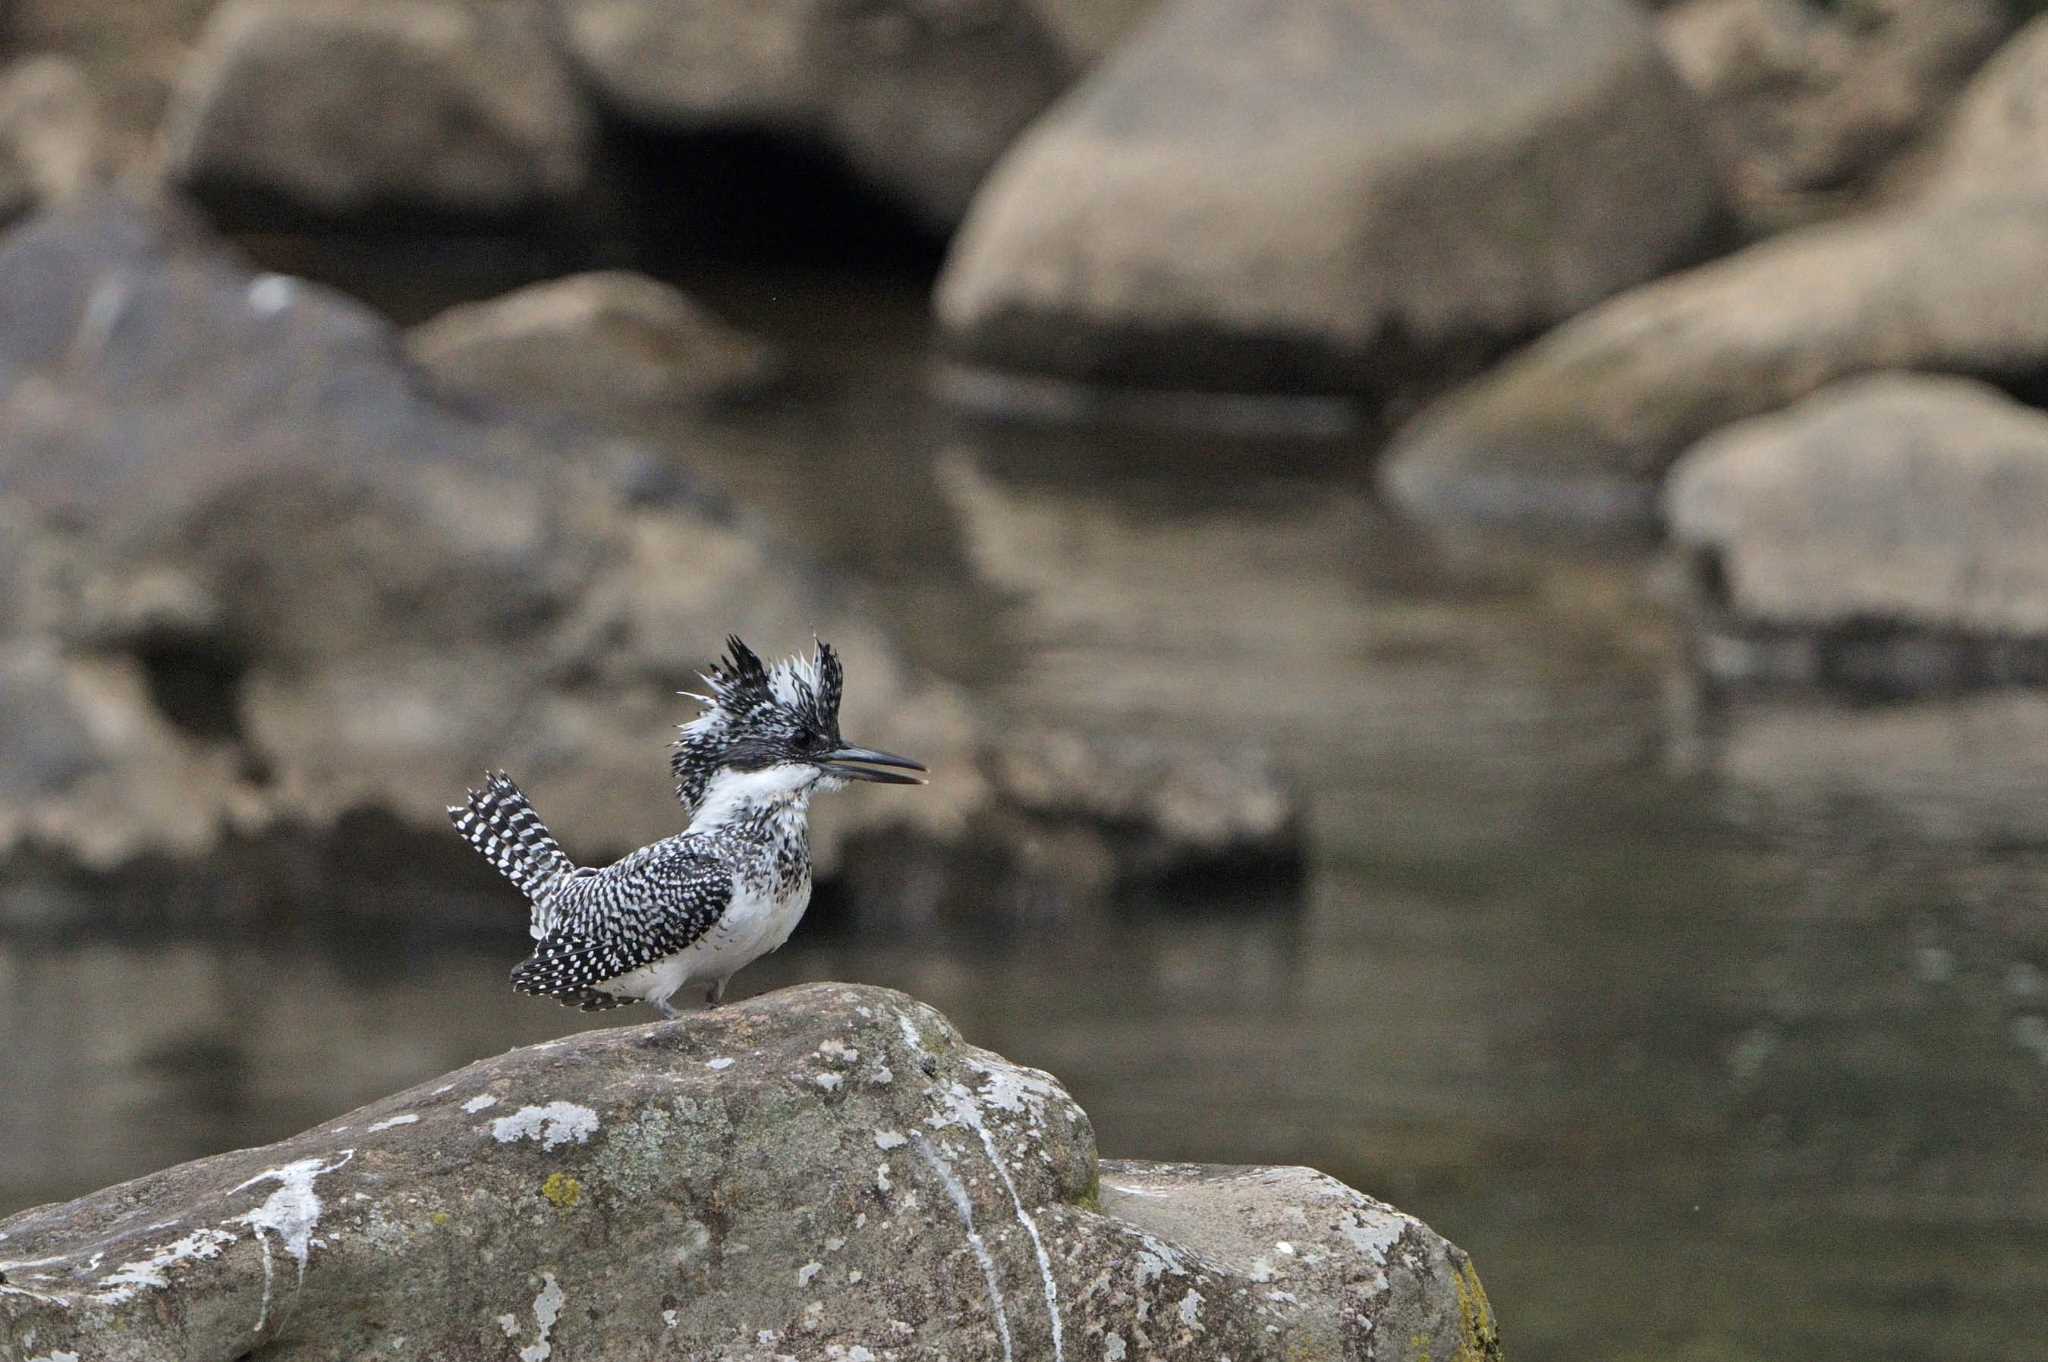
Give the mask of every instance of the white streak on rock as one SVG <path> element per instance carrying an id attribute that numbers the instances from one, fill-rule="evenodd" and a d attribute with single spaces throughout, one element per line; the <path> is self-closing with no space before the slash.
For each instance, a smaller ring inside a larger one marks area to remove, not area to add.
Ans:
<path id="1" fill-rule="evenodd" d="M 538 1139 L 545 1151 L 567 1143 L 585 1144 L 599 1126 L 597 1114 L 591 1108 L 558 1100 L 544 1106 L 525 1106 L 512 1115 L 495 1119 L 490 1129 L 497 1142 L 508 1143 L 527 1138 Z"/>
<path id="2" fill-rule="evenodd" d="M 532 1305 L 537 1328 L 536 1342 L 520 1349 L 518 1356 L 522 1362 L 546 1362 L 552 1353 L 551 1331 L 560 1314 L 565 1295 L 553 1273 L 542 1272 L 543 1285 Z"/>
<path id="3" fill-rule="evenodd" d="M 399 1126 L 417 1123 L 420 1118 L 416 1113 L 404 1113 L 386 1119 L 371 1123 L 367 1129 L 369 1133 L 375 1133 Z"/>
<path id="4" fill-rule="evenodd" d="M 717 1057 L 706 1062 L 705 1067 L 714 1071 L 722 1071 L 733 1066 L 736 1061 L 729 1057 Z"/>
<path id="5" fill-rule="evenodd" d="M 1179 1303 L 1178 1312 L 1183 1323 L 1191 1328 L 1199 1329 L 1200 1308 L 1204 1299 L 1198 1291 L 1191 1288 Z"/>
<path id="6" fill-rule="evenodd" d="M 902 1146 L 908 1142 L 908 1137 L 895 1130 L 877 1130 L 874 1135 L 874 1142 L 877 1148 L 885 1151 L 894 1149 Z"/>
<path id="7" fill-rule="evenodd" d="M 314 1156 L 254 1176 L 232 1190 L 237 1192 L 270 1180 L 280 1184 L 260 1207 L 222 1223 L 250 1225 L 255 1231 L 263 1252 L 265 1287 L 259 1318 L 252 1332 L 259 1332 L 267 1325 L 274 1275 L 268 1237 L 274 1234 L 297 1263 L 298 1285 L 302 1288 L 314 1232 L 323 1206 L 312 1185 L 318 1177 L 337 1170 L 352 1160 L 354 1149 L 343 1150 L 333 1162 L 324 1164 Z"/>
<path id="8" fill-rule="evenodd" d="M 216 1258 L 236 1236 L 222 1230 L 201 1229 L 151 1251 L 148 1257 L 124 1263 L 99 1281 L 101 1289 L 93 1293 L 92 1299 L 105 1304 L 121 1304 L 135 1297 L 144 1288 L 162 1289 L 169 1286 L 168 1270 L 181 1262 Z"/>
<path id="9" fill-rule="evenodd" d="M 468 1113 L 474 1114 L 495 1105 L 498 1099 L 488 1094 L 481 1094 L 470 1099 L 463 1104 L 463 1110 Z"/>
<path id="10" fill-rule="evenodd" d="M 1005 1361 L 1012 1362 L 1014 1350 L 996 1268 L 985 1242 L 974 1227 L 971 1200 L 954 1170 L 926 1137 L 919 1133 L 914 1139 L 917 1152 L 940 1180 L 960 1217 L 971 1249 L 981 1266 Z M 903 1024 L 908 1031 L 911 1025 L 905 1017 Z"/>
<path id="11" fill-rule="evenodd" d="M 811 1261 L 799 1268 L 796 1275 L 798 1284 L 800 1288 L 808 1287 L 813 1279 L 823 1270 L 822 1262 Z"/>

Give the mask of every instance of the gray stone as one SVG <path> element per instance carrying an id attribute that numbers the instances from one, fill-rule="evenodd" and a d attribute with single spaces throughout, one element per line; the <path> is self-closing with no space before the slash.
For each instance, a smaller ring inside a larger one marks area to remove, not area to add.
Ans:
<path id="1" fill-rule="evenodd" d="M 1736 206 L 1759 229 L 1837 211 L 1844 198 L 1880 190 L 1887 170 L 1938 122 L 1971 74 L 2013 26 L 2010 7 L 1997 0 L 1860 0 L 1856 5 L 1814 4 L 1802 0 L 1685 0 L 1660 15 L 1659 36 L 1680 75 L 1701 97 Z"/>
<path id="2" fill-rule="evenodd" d="M 734 330 L 670 285 L 630 272 L 599 272 L 568 277 L 522 289 L 495 299 L 454 307 L 407 333 L 409 354 L 446 389 L 467 396 L 575 412 L 619 425 L 625 418 L 663 416 L 677 407 L 690 407 L 751 394 L 772 376 L 776 363 L 768 346 Z"/>
<path id="3" fill-rule="evenodd" d="M 611 107 L 632 122 L 665 131 L 764 130 L 830 148 L 855 171 L 939 228 L 956 224 L 984 173 L 1030 118 L 1054 98 L 1069 78 L 1069 61 L 1026 0 L 887 0 L 859 5 L 791 0 L 554 0 L 570 51 Z"/>
<path id="4" fill-rule="evenodd" d="M 1710 668 L 1738 678 L 1857 682 L 1908 690 L 1943 689 L 1968 680 L 2048 679 L 2048 547 L 2039 531 L 2048 521 L 2048 417 L 1976 382 L 1952 377 L 1887 374 L 1834 384 L 1782 413 L 1733 426 L 1696 446 L 1673 470 L 1664 500 L 1673 540 L 1707 566 Z"/>
<path id="5" fill-rule="evenodd" d="M 2048 16 L 2034 21 L 2004 45 L 1974 78 L 1953 113 L 1929 190 L 1934 193 L 1956 195 L 2038 192 L 2048 187 Z"/>
<path id="6" fill-rule="evenodd" d="M 476 5 L 428 0 L 231 0 L 212 15 L 170 109 L 166 127 L 168 170 L 175 182 L 205 195 L 232 216 L 238 196 L 255 196 L 254 214 L 279 203 L 320 216 L 341 217 L 394 209 L 490 219 L 565 208 L 585 186 L 593 152 L 593 122 L 546 35 L 539 10 L 521 3 Z"/>
<path id="7" fill-rule="evenodd" d="M 1661 477 L 1683 450 L 1728 422 L 1778 409 L 1838 378 L 1894 367 L 2020 377 L 2036 372 L 2048 354 L 2048 313 L 2035 305 L 2031 284 L 2048 270 L 2048 198 L 1948 199 L 1794 232 L 1623 295 L 1568 322 L 1481 378 L 1432 405 L 1397 435 L 1382 470 L 1392 497 L 1423 517 L 1651 523 Z"/>
<path id="8" fill-rule="evenodd" d="M 1321 0 L 1253 7 L 1232 0 L 1171 0 L 1038 122 L 991 175 L 955 245 L 935 296 L 944 349 L 961 369 L 1092 384 L 1234 392 L 1353 394 L 1386 402 L 1438 386 L 1501 347 L 1693 256 L 1716 218 L 1717 195 L 1695 108 L 1658 53 L 1645 19 L 1620 0 L 1450 0 L 1425 6 Z M 999 389 L 961 383 L 952 390 L 966 402 L 1000 402 Z"/>
<path id="9" fill-rule="evenodd" d="M 79 66 L 63 57 L 41 56 L 20 61 L 0 73 L 0 226 L 37 206 L 68 199 L 105 178 L 109 167 L 98 102 Z"/>
<path id="10" fill-rule="evenodd" d="M 1 1222 L 0 1348 L 10 1357 L 119 1354 L 132 1362 L 228 1362 L 251 1353 L 303 1361 L 365 1357 L 783 1358 L 1376 1358 L 1392 1338 L 1404 1355 L 1499 1362 L 1499 1333 L 1470 1259 L 1418 1221 L 1311 1170 L 1097 1162 L 1090 1121 L 1053 1078 L 968 1046 L 938 1013 L 890 990 L 826 984 L 785 991 L 675 1023 L 592 1032 L 488 1059 L 268 1147 L 222 1154 Z"/>

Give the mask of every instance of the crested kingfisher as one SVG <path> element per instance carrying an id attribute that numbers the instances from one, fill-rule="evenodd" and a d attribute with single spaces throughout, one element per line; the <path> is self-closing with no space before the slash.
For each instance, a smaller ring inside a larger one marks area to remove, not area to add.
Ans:
<path id="1" fill-rule="evenodd" d="M 600 868 L 574 865 L 516 784 L 502 772 L 487 773 L 485 786 L 448 811 L 457 831 L 522 892 L 531 904 L 532 955 L 510 973 L 515 990 L 593 1011 L 645 1000 L 666 1018 L 680 1015 L 669 999 L 680 991 L 702 989 L 706 1004 L 716 1006 L 732 974 L 785 942 L 804 912 L 813 890 L 806 817 L 812 793 L 840 789 L 847 780 L 922 785 L 924 766 L 913 759 L 846 744 L 838 731 L 844 672 L 835 651 L 819 640 L 814 658 L 793 657 L 768 667 L 735 635 L 725 657 L 704 675 L 710 695 L 688 695 L 706 706 L 698 718 L 681 726 L 670 757 L 677 797 L 688 817 L 686 829 Z"/>

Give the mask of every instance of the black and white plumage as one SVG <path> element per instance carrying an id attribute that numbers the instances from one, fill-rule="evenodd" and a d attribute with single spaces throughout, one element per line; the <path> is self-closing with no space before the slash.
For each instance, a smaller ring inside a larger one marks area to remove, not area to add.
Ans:
<path id="1" fill-rule="evenodd" d="M 531 905 L 532 956 L 511 972 L 515 989 L 594 1011 L 643 999 L 671 1018 L 670 997 L 687 986 L 704 986 L 708 1003 L 718 1002 L 732 973 L 785 942 L 808 904 L 811 886 L 806 814 L 811 794 L 856 779 L 886 783 L 922 783 L 915 760 L 844 744 L 837 729 L 844 674 L 835 652 L 821 641 L 812 659 L 790 658 L 769 669 L 735 636 L 726 657 L 706 675 L 705 712 L 680 730 L 671 761 L 679 800 L 690 818 L 687 829 L 601 868 L 574 866 L 519 788 L 503 773 L 488 773 L 484 786 L 448 812 L 457 830 L 526 896 Z"/>

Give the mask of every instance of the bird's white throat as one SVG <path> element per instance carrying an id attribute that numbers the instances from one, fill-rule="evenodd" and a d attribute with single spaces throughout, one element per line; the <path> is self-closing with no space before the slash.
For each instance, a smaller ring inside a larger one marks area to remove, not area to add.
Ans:
<path id="1" fill-rule="evenodd" d="M 689 832 L 707 831 L 779 806 L 801 813 L 822 772 L 809 763 L 779 763 L 755 770 L 721 769 L 712 776 L 689 824 Z"/>

